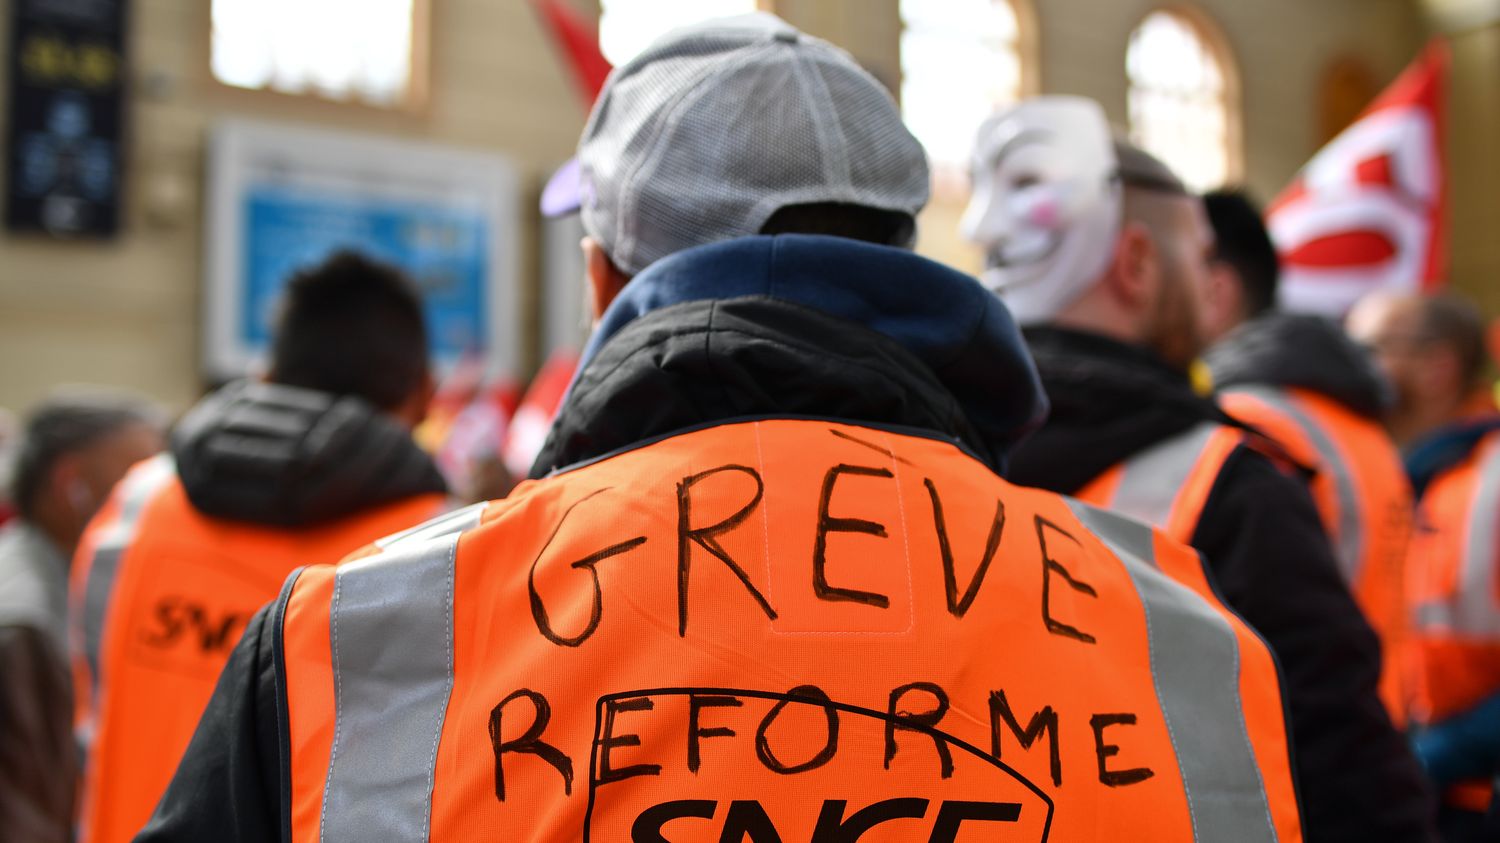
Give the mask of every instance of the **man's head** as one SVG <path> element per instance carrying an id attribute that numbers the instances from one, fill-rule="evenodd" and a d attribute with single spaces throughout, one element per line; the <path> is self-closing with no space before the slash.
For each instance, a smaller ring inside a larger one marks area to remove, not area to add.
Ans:
<path id="1" fill-rule="evenodd" d="M 1204 346 L 1202 325 L 1213 237 L 1201 203 L 1162 162 L 1131 144 L 1113 140 L 1099 106 L 1078 98 L 1046 97 L 1026 102 L 992 119 L 982 128 L 976 160 L 976 193 L 966 216 L 965 233 L 991 255 L 985 279 L 1023 324 L 1053 323 L 1113 337 L 1151 349 L 1171 365 L 1185 369 Z"/>
<path id="2" fill-rule="evenodd" d="M 64 552 L 70 554 L 88 520 L 103 503 L 111 489 L 131 465 L 163 449 L 164 417 L 158 410 L 138 399 L 109 391 L 75 388 L 43 401 L 28 414 L 12 463 L 11 494 L 19 515 L 45 531 Z"/>
<path id="3" fill-rule="evenodd" d="M 432 387 L 422 303 L 414 287 L 398 269 L 351 252 L 339 252 L 320 265 L 296 273 L 286 287 L 273 347 L 269 380 L 283 384 L 362 398 L 411 427 L 424 417 Z"/>
<path id="4" fill-rule="evenodd" d="M 1456 420 L 1463 412 L 1468 399 L 1483 385 L 1486 363 L 1484 320 L 1472 303 L 1454 294 L 1423 295 L 1379 292 L 1360 300 L 1347 317 L 1346 326 L 1351 337 L 1367 348 L 1396 391 L 1396 402 L 1390 413 L 1390 426 L 1398 444 L 1405 445 L 1435 428 Z"/>
<path id="5" fill-rule="evenodd" d="M 823 233 L 909 247 L 914 240 L 914 218 L 928 198 L 929 178 L 925 153 L 903 124 L 889 93 L 845 52 L 763 13 L 709 22 L 671 32 L 612 74 L 594 107 L 578 148 L 578 198 L 587 235 L 584 246 L 597 317 L 630 278 L 661 258 L 695 246 L 760 233 Z"/>
<path id="6" fill-rule="evenodd" d="M 1209 342 L 1215 342 L 1240 324 L 1274 308 L 1280 271 L 1280 262 L 1258 207 L 1245 192 L 1238 190 L 1219 190 L 1204 195 L 1204 204 L 1215 238 L 1211 302 L 1205 326 Z"/>

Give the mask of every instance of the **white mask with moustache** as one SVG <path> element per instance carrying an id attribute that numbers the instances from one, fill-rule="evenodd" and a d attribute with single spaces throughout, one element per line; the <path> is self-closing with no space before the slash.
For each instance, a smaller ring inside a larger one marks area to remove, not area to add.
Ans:
<path id="1" fill-rule="evenodd" d="M 986 250 L 986 269 L 980 280 L 1003 300 L 1020 325 L 1049 322 L 1103 276 L 1121 227 L 1122 193 L 1109 125 L 1099 104 L 1086 98 L 1057 96 L 1033 98 L 988 119 L 979 131 L 973 162 L 973 195 L 960 224 L 963 236 Z"/>

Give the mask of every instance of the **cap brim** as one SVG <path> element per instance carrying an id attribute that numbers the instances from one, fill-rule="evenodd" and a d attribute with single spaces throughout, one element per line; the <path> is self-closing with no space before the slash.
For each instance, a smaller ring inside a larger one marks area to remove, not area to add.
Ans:
<path id="1" fill-rule="evenodd" d="M 582 204 L 582 175 L 579 160 L 575 157 L 570 159 L 558 168 L 549 179 L 542 193 L 540 207 L 542 214 L 547 217 L 561 217 L 579 212 Z"/>

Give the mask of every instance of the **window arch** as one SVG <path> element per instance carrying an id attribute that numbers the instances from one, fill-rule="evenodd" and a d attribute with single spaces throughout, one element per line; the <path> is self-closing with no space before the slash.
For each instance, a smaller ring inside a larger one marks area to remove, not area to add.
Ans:
<path id="1" fill-rule="evenodd" d="M 656 38 L 673 29 L 710 19 L 754 12 L 758 10 L 771 11 L 769 0 L 600 0 L 599 38 L 601 50 L 612 65 L 618 66 L 630 60 Z"/>
<path id="2" fill-rule="evenodd" d="M 1202 16 L 1179 9 L 1160 9 L 1149 14 L 1132 33 L 1126 53 L 1131 139 L 1162 159 L 1193 189 L 1208 190 L 1237 180 L 1241 173 L 1239 139 L 1239 110 L 1237 78 L 1225 39 Z"/>
<path id="3" fill-rule="evenodd" d="M 901 90 L 902 111 L 909 128 L 927 150 L 940 191 L 946 180 L 964 184 L 977 127 L 999 106 L 1012 103 L 1037 90 L 1034 68 L 1035 30 L 1029 0 L 900 0 L 900 14 L 903 25 L 900 48 L 902 77 Z"/>

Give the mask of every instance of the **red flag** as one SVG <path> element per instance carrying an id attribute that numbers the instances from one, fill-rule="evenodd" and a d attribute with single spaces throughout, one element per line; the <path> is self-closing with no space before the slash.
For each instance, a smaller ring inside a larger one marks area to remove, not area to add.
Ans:
<path id="1" fill-rule="evenodd" d="M 592 105 L 612 68 L 600 49 L 596 27 L 580 16 L 577 11 L 562 0 L 533 0 L 533 5 L 544 20 L 557 46 L 561 48 L 587 106 Z"/>
<path id="2" fill-rule="evenodd" d="M 1362 296 L 1376 289 L 1417 292 L 1442 286 L 1447 268 L 1447 182 L 1444 149 L 1445 92 L 1449 60 L 1446 44 L 1435 40 L 1350 126 L 1322 149 L 1267 210 L 1267 223 L 1284 264 L 1280 300 L 1288 310 L 1342 316 Z"/>
<path id="3" fill-rule="evenodd" d="M 570 349 L 559 349 L 551 355 L 532 381 L 512 418 L 503 453 L 503 459 L 508 469 L 518 478 L 524 478 L 528 473 L 545 440 L 579 362 L 579 355 Z"/>

